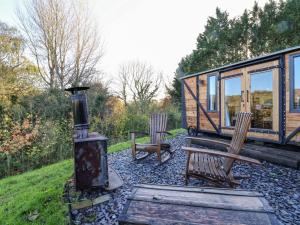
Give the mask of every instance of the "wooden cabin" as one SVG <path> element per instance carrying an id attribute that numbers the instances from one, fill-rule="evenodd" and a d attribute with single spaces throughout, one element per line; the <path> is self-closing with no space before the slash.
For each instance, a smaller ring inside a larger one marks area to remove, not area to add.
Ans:
<path id="1" fill-rule="evenodd" d="M 293 144 L 300 145 L 300 46 L 297 46 L 255 58 L 227 65 L 217 68 L 193 74 L 187 75 L 181 78 L 182 82 L 182 94 L 183 108 L 182 113 L 183 127 L 187 128 L 190 134 L 195 135 L 200 132 L 207 132 L 227 136 L 232 134 L 236 118 L 236 114 L 240 111 L 252 112 L 252 117 L 251 126 L 247 139 L 282 144 Z"/>

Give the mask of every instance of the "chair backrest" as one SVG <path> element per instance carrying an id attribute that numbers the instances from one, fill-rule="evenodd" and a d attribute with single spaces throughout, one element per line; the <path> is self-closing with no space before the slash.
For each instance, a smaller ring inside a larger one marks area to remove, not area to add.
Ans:
<path id="1" fill-rule="evenodd" d="M 167 127 L 167 123 L 168 117 L 166 113 L 159 113 L 155 114 L 151 114 L 149 123 L 150 133 L 150 142 L 153 144 L 157 143 L 156 142 L 157 135 L 156 132 L 159 131 L 166 131 Z M 164 134 L 161 134 L 161 139 L 163 135 Z"/>
<path id="2" fill-rule="evenodd" d="M 238 154 L 240 154 L 240 152 L 243 146 L 250 126 L 252 113 L 246 112 L 239 112 L 237 116 L 235 127 L 231 142 L 229 147 L 227 148 L 229 153 Z M 227 158 L 224 160 L 224 164 L 223 166 L 227 174 L 229 173 L 233 164 L 234 160 L 232 159 Z"/>

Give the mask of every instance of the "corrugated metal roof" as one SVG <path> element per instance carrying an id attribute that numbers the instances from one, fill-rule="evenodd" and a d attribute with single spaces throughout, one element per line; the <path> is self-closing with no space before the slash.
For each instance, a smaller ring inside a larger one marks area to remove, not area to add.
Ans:
<path id="1" fill-rule="evenodd" d="M 280 55 L 284 53 L 292 52 L 293 51 L 300 50 L 300 46 L 296 46 L 294 47 L 288 48 L 265 55 L 249 59 L 241 61 L 235 63 L 229 64 L 216 68 L 204 71 L 191 74 L 188 74 L 180 78 L 180 79 L 184 79 L 186 78 L 195 76 L 203 74 L 211 73 L 224 70 L 233 67 L 241 67 L 245 64 L 256 61 L 260 61 L 265 60 L 269 58 L 276 57 L 274 56 Z"/>

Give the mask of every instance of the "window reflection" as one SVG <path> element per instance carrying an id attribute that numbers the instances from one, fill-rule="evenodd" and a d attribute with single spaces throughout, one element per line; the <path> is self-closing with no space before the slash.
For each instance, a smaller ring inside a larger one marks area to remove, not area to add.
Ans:
<path id="1" fill-rule="evenodd" d="M 208 79 L 209 87 L 208 94 L 209 92 L 209 97 L 208 102 L 209 100 L 209 106 L 208 104 L 209 109 L 207 109 L 212 111 L 217 109 L 216 94 L 216 76 L 209 76 Z"/>
<path id="2" fill-rule="evenodd" d="M 272 129 L 273 119 L 273 86 L 272 71 L 267 71 L 259 73 L 251 74 L 251 98 L 250 103 L 251 107 L 251 111 L 253 114 L 252 118 L 251 127 L 253 128 Z"/>
<path id="3" fill-rule="evenodd" d="M 293 108 L 296 109 L 300 109 L 300 56 L 294 58 L 294 87 L 294 91 Z"/>
<path id="4" fill-rule="evenodd" d="M 225 126 L 235 126 L 236 118 L 237 113 L 241 111 L 241 78 L 239 77 L 234 77 L 236 78 L 225 79 L 225 106 Z"/>

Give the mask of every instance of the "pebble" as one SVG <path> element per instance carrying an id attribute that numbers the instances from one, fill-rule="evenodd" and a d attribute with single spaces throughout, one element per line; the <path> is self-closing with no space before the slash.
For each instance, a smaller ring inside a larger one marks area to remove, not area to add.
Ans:
<path id="1" fill-rule="evenodd" d="M 177 149 L 172 158 L 160 166 L 154 154 L 139 162 L 132 161 L 131 150 L 129 149 L 120 152 L 109 154 L 108 159 L 109 164 L 122 178 L 124 182 L 123 186 L 111 194 L 111 199 L 104 203 L 89 208 L 73 211 L 72 212 L 74 224 L 101 225 L 118 225 L 118 216 L 121 213 L 126 202 L 126 198 L 130 195 L 132 186 L 139 183 L 177 185 L 184 186 L 184 178 L 183 173 L 185 169 L 186 161 L 186 154 L 180 149 L 185 143 L 185 134 L 180 134 L 175 138 L 168 141 L 172 147 Z M 275 211 L 277 218 L 284 224 L 300 224 L 300 171 L 295 169 L 285 167 L 269 163 L 264 161 L 261 166 L 255 166 L 247 164 L 235 164 L 233 168 L 233 173 L 237 175 L 250 175 L 250 178 L 242 180 L 241 184 L 237 188 L 249 190 L 255 190 L 262 193 L 268 201 L 270 205 Z M 198 186 L 210 186 L 212 185 L 202 180 L 191 179 L 189 185 Z M 94 221 L 87 223 L 85 219 L 92 214 L 96 214 Z M 95 196 L 95 193 L 90 194 Z"/>

